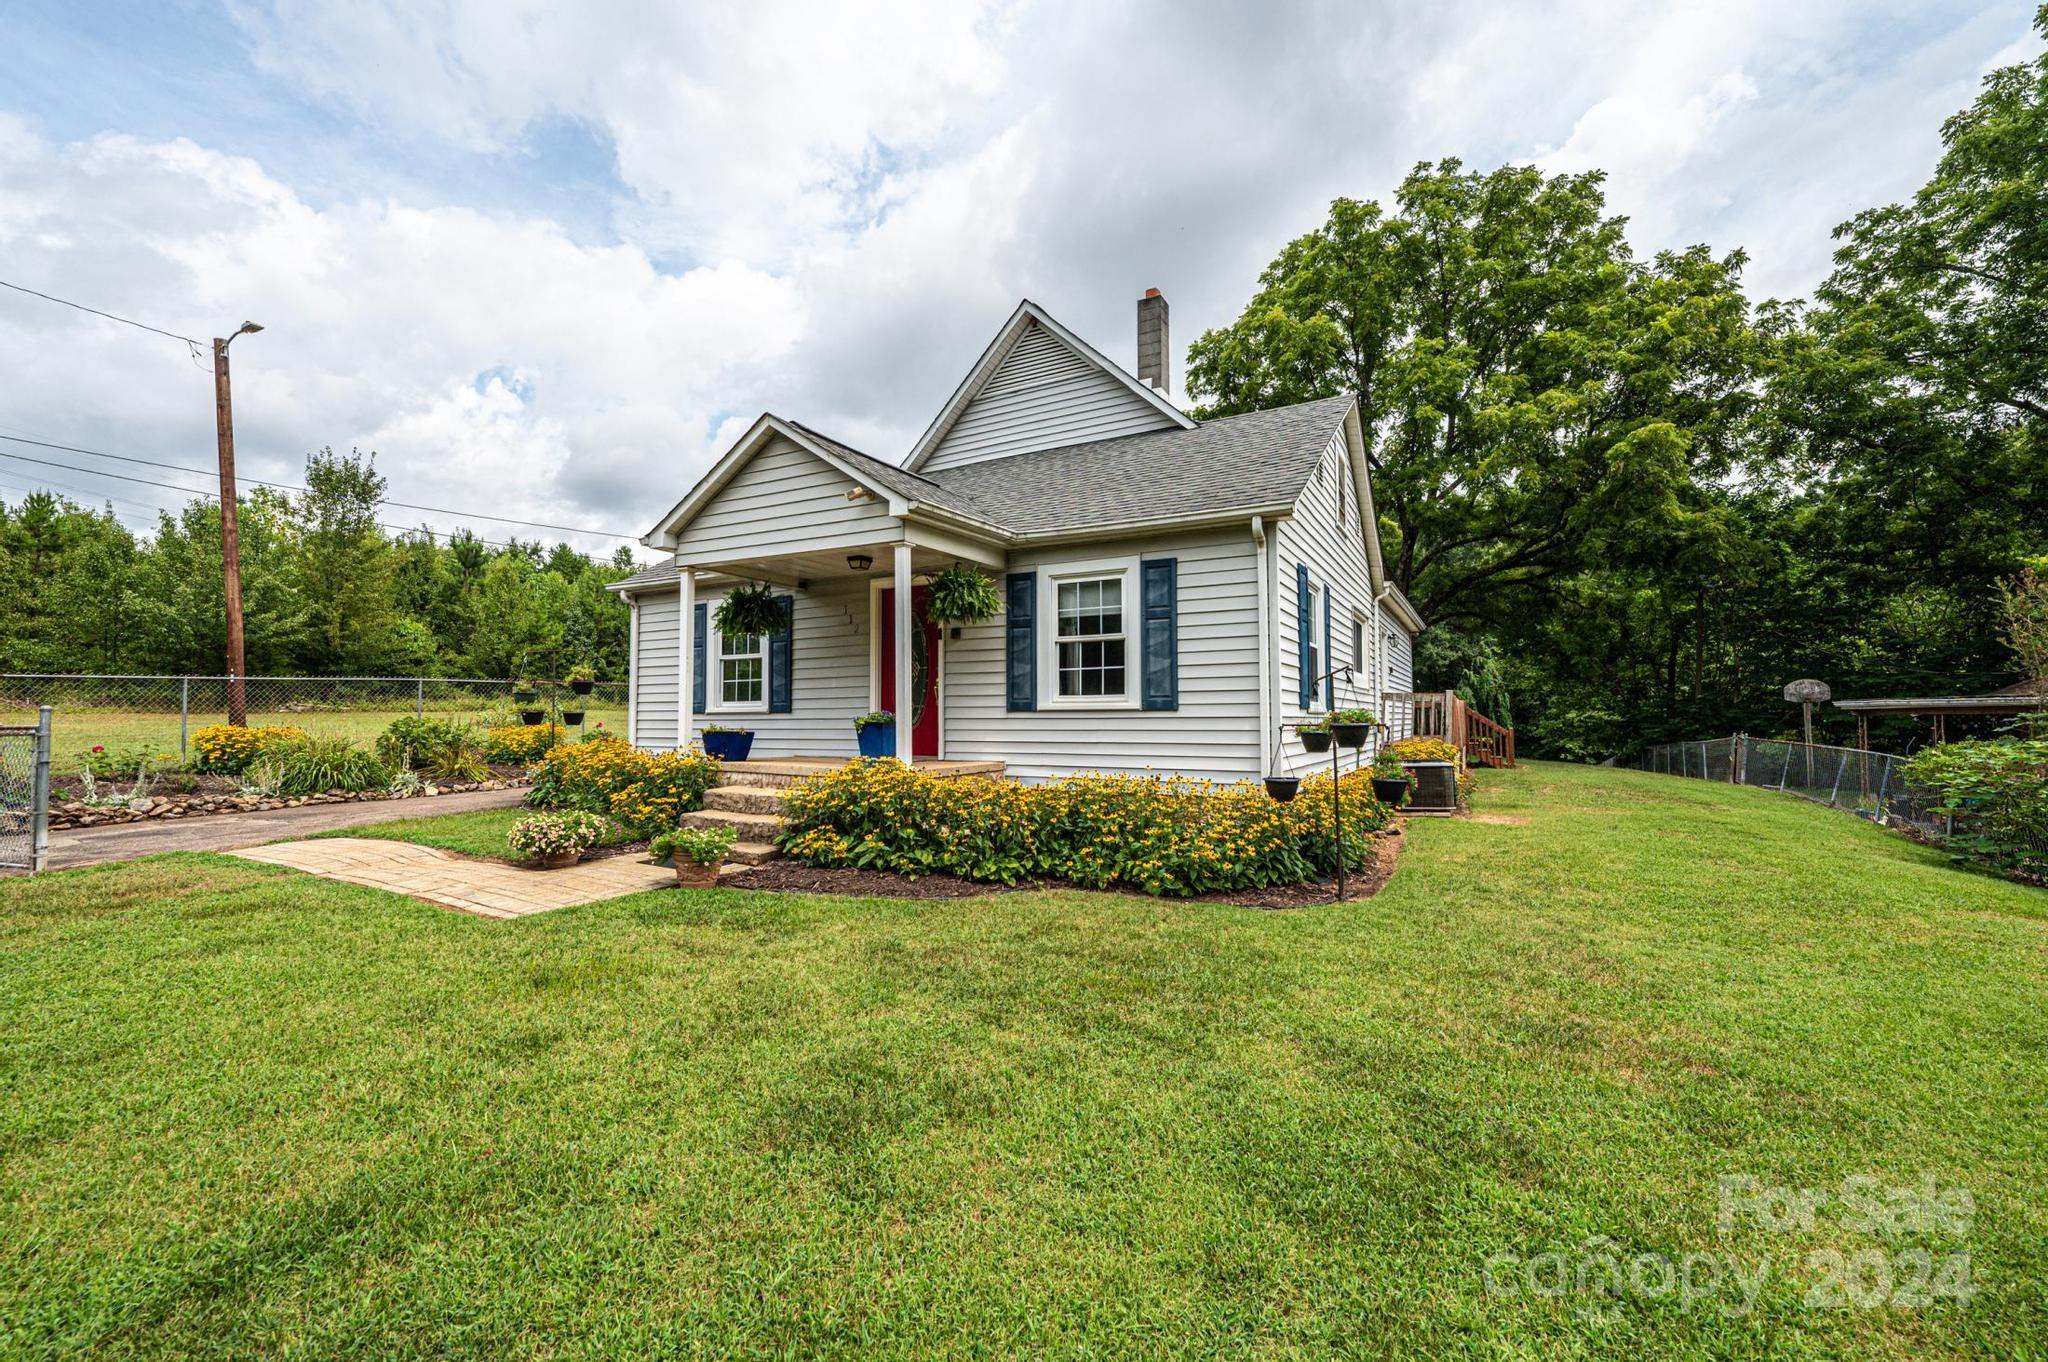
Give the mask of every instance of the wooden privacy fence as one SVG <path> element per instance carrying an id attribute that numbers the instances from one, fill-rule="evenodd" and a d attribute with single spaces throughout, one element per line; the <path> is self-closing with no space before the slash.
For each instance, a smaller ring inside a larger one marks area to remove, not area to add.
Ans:
<path id="1" fill-rule="evenodd" d="M 1515 729 L 1498 723 L 1470 706 L 1453 691 L 1437 692 L 1388 692 L 1381 697 L 1386 707 L 1407 704 L 1411 717 L 1410 733 L 1414 736 L 1442 738 L 1459 748 L 1468 763 L 1496 768 L 1515 766 Z"/>

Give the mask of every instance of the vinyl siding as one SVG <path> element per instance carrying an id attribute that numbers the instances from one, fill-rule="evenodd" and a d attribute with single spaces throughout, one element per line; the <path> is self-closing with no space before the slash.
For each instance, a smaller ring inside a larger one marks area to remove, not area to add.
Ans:
<path id="1" fill-rule="evenodd" d="M 671 750 L 675 742 L 677 710 L 678 644 L 678 593 L 671 591 L 665 594 L 636 595 L 634 607 L 638 616 L 636 655 L 632 660 L 635 705 L 634 734 L 636 745 L 653 750 Z"/>
<path id="2" fill-rule="evenodd" d="M 920 469 L 926 473 L 1003 456 L 1174 427 L 1176 422 L 1039 325 L 1029 326 Z"/>
<path id="3" fill-rule="evenodd" d="M 957 760 L 1004 760 L 1012 777 L 1035 781 L 1078 771 L 1173 772 L 1228 780 L 1262 774 L 1263 745 L 1258 731 L 1256 561 L 1247 529 L 1012 554 L 1008 571 L 1056 571 L 1063 565 L 1134 555 L 1177 559 L 1178 710 L 1042 708 L 1031 713 L 1006 710 L 1004 616 L 963 628 L 961 639 L 943 642 L 945 757 Z M 1128 624 L 1132 639 L 1130 685 L 1138 685 L 1136 602 L 1132 603 Z M 1041 705 L 1053 682 L 1039 669 Z"/>
<path id="4" fill-rule="evenodd" d="M 758 757 L 808 755 L 852 757 L 857 752 L 851 721 L 869 708 L 870 629 L 868 580 L 848 578 L 819 583 L 809 591 L 793 593 L 792 666 L 792 712 L 774 715 L 760 711 L 710 712 L 693 716 L 697 733 L 708 722 L 748 728 L 757 735 L 751 754 Z M 675 628 L 677 594 L 641 597 L 641 656 L 635 660 L 643 685 L 637 744 L 653 750 L 670 750 L 675 746 L 677 638 Z M 707 618 L 715 612 L 722 592 L 718 587 L 700 585 L 698 599 L 707 604 Z M 706 678 L 715 685 L 715 669 Z M 648 643 L 650 632 L 661 641 Z"/>
<path id="5" fill-rule="evenodd" d="M 835 468 L 787 440 L 777 439 L 761 450 L 704 506 L 677 539 L 677 561 L 684 563 L 710 563 L 751 556 L 894 542 L 902 537 L 900 523 L 888 512 L 886 496 L 878 495 L 849 502 L 847 495 L 857 485 Z"/>

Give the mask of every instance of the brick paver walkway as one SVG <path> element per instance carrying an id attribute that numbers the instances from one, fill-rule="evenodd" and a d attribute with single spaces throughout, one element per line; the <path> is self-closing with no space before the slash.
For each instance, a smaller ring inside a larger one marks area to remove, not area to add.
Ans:
<path id="1" fill-rule="evenodd" d="M 362 838 L 335 838 L 297 841 L 230 852 L 239 857 L 417 897 L 436 904 L 492 918 L 509 918 L 675 885 L 675 873 L 638 855 L 619 855 L 558 870 L 529 870 L 490 861 L 468 859 L 447 851 L 397 841 Z"/>

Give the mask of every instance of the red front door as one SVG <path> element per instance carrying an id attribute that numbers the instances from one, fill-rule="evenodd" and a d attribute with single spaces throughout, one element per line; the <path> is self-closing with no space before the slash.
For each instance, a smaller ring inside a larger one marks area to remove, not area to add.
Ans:
<path id="1" fill-rule="evenodd" d="M 880 593 L 876 627 L 880 651 L 880 708 L 896 715 L 898 755 L 914 759 L 939 757 L 939 714 L 938 691 L 940 648 L 938 625 L 927 618 L 928 587 L 915 586 L 912 597 L 916 633 L 911 641 L 915 699 L 908 713 L 898 703 L 895 636 L 896 617 L 894 588 L 884 588 Z"/>

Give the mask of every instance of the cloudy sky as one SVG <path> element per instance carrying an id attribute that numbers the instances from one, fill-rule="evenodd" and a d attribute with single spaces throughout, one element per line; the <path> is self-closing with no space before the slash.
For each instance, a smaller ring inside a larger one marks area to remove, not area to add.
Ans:
<path id="1" fill-rule="evenodd" d="M 761 409 L 801 419 L 880 457 L 900 458 L 1019 297 L 1028 295 L 1129 366 L 1135 297 L 1155 285 L 1171 299 L 1176 346 L 1235 314 L 1264 263 L 1339 196 L 1385 197 L 1418 159 L 1604 169 L 1638 252 L 1698 242 L 1749 249 L 1756 297 L 1802 295 L 1827 271 L 1830 228 L 1861 207 L 1906 196 L 1931 170 L 1941 119 L 1968 103 L 1983 72 L 2032 53 L 2031 0 L 1643 0 L 1218 5 L 1201 0 L 687 4 L 654 0 L 95 0 L 11 0 L 0 12 L 11 77 L 0 88 L 0 278 L 202 339 L 253 317 L 268 329 L 234 346 L 239 460 L 247 475 L 293 482 L 309 449 L 374 448 L 396 499 L 640 534 Z M 213 458 L 210 378 L 178 342 L 0 290 L 0 433 L 205 469 Z M 102 500 L 139 526 L 178 493 L 92 477 L 87 464 L 200 488 L 205 480 L 1 442 L 62 469 L 0 458 L 0 499 L 43 484 Z M 448 527 L 454 519 L 393 510 L 390 520 Z M 517 527 L 470 521 L 491 539 Z"/>

